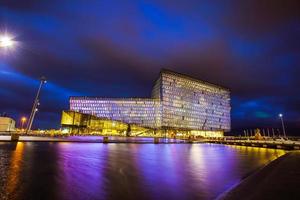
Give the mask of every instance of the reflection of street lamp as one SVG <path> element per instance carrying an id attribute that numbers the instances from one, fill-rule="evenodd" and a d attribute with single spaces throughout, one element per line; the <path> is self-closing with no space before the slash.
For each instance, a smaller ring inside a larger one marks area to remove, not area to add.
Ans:
<path id="1" fill-rule="evenodd" d="M 286 134 L 285 129 L 283 118 L 283 114 L 279 113 L 281 114 L 278 115 L 281 120 L 283 132 L 285 138 L 286 138 Z"/>
<path id="2" fill-rule="evenodd" d="M 0 47 L 4 48 L 8 47 L 12 47 L 14 44 L 13 38 L 9 36 L 5 35 L 1 36 L 0 37 Z"/>
<path id="3" fill-rule="evenodd" d="M 36 108 L 40 105 L 39 101 L 39 97 L 42 86 L 44 84 L 47 82 L 45 77 L 41 77 L 40 79 L 40 83 L 36 97 L 34 101 L 32 109 L 29 120 L 28 125 L 27 123 L 26 134 L 28 134 L 30 132 L 31 128 L 35 115 L 38 110 L 38 108 Z"/>
<path id="4" fill-rule="evenodd" d="M 21 120 L 21 130 L 23 130 L 24 125 L 27 120 L 27 118 L 26 117 L 22 117 Z"/>

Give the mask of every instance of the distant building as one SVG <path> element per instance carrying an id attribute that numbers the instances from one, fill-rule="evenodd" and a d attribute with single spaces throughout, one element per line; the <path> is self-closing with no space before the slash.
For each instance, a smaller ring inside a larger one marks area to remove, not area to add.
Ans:
<path id="1" fill-rule="evenodd" d="M 109 98 L 87 97 L 70 97 L 70 110 L 86 114 L 94 115 L 98 117 L 119 121 L 129 124 L 135 124 L 157 130 L 163 130 L 170 134 L 188 134 L 196 136 L 223 136 L 223 133 L 230 130 L 231 126 L 230 111 L 231 111 L 230 102 L 230 91 L 226 88 L 222 87 L 206 82 L 181 74 L 168 70 L 162 69 L 160 74 L 154 85 L 151 98 Z"/>
<path id="2" fill-rule="evenodd" d="M 15 120 L 11 119 L 13 118 L 5 117 L 0 117 L 0 132 L 4 132 L 15 131 Z"/>

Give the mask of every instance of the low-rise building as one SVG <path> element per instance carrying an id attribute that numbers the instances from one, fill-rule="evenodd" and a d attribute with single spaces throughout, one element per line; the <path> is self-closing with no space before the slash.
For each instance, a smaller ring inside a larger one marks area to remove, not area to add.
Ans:
<path id="1" fill-rule="evenodd" d="M 11 119 L 13 118 L 5 117 L 0 117 L 0 132 L 6 132 L 15 131 L 15 120 Z"/>

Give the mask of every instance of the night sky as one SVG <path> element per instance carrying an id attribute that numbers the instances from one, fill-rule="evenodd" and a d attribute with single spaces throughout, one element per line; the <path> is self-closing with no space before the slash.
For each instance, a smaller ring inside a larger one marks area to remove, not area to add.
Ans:
<path id="1" fill-rule="evenodd" d="M 38 84 L 38 79 L 42 74 L 49 80 L 41 94 L 41 105 L 34 124 L 34 128 L 59 128 L 61 111 L 68 108 L 68 96 L 137 97 L 149 97 L 153 83 L 162 67 L 230 88 L 232 93 L 232 127 L 235 134 L 241 128 L 268 127 L 281 128 L 278 113 L 283 113 L 289 134 L 300 134 L 300 1 L 252 0 L 214 1 L 134 1 L 52 0 L 1 0 L 0 5 L 0 30 L 2 34 L 6 32 L 13 36 L 17 42 L 15 49 L 0 49 L 0 113 L 5 112 L 17 120 L 24 115 L 29 115 Z"/>

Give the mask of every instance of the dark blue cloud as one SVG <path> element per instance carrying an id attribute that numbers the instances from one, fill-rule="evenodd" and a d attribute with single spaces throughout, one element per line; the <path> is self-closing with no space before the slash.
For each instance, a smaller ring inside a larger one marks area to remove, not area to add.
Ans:
<path id="1" fill-rule="evenodd" d="M 0 52 L 0 92 L 1 98 L 0 111 L 6 112 L 17 118 L 21 115 L 29 113 L 38 83 L 38 77 L 44 75 L 50 80 L 42 92 L 41 111 L 37 117 L 36 127 L 47 128 L 59 126 L 60 111 L 68 108 L 68 97 L 74 95 L 109 96 L 115 97 L 149 96 L 153 82 L 162 67 L 193 75 L 202 79 L 229 87 L 232 91 L 232 114 L 234 131 L 246 127 L 278 127 L 277 113 L 284 112 L 290 131 L 297 132 L 300 122 L 300 81 L 299 77 L 300 30 L 299 1 L 289 1 L 283 2 L 247 0 L 243 1 L 172 1 L 106 1 L 58 0 L 47 1 L 30 0 L 26 1 L 9 1 L 0 4 L 0 32 L 7 30 L 19 40 L 17 48 L 8 52 Z"/>
<path id="2" fill-rule="evenodd" d="M 1 101 L 1 105 L 6 113 L 13 116 L 14 118 L 19 119 L 21 114 L 26 116 L 30 112 L 34 97 L 34 92 L 37 90 L 39 83 L 38 79 L 33 79 L 17 72 L 6 70 L 0 70 L 0 85 L 3 86 L 0 90 Z M 58 115 L 61 111 L 62 108 L 68 108 L 68 100 L 70 96 L 76 96 L 87 95 L 83 93 L 74 92 L 53 83 L 49 82 L 42 87 L 41 103 L 40 107 L 42 111 L 40 115 L 43 118 L 48 115 L 52 116 L 52 118 L 45 119 L 49 125 L 53 125 L 56 123 L 56 127 L 59 127 Z"/>

